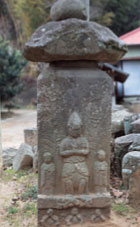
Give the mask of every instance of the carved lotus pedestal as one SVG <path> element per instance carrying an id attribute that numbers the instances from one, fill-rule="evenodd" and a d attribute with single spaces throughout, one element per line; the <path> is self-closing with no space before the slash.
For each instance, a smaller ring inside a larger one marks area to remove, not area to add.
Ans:
<path id="1" fill-rule="evenodd" d="M 88 61 L 71 61 L 67 62 L 59 62 L 44 64 L 42 72 L 38 79 L 38 137 L 39 159 L 39 184 L 38 207 L 38 227 L 67 226 L 72 226 L 75 224 L 83 224 L 87 222 L 94 223 L 98 221 L 103 221 L 109 216 L 111 199 L 109 192 L 109 165 L 111 126 L 112 80 L 106 73 L 98 69 L 96 62 Z"/>

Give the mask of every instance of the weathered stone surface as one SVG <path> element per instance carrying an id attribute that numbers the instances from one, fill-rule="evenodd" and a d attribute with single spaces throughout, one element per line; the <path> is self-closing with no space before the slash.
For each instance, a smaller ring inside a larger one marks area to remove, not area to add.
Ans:
<path id="1" fill-rule="evenodd" d="M 104 150 L 99 150 L 97 153 L 97 162 L 96 160 L 94 169 L 95 175 L 95 179 L 94 181 L 95 185 L 95 189 L 96 193 L 106 193 L 107 191 L 108 180 L 107 177 L 108 169 L 108 165 L 106 161 L 106 155 Z"/>
<path id="2" fill-rule="evenodd" d="M 41 190 L 42 194 L 46 194 L 51 195 L 49 194 L 54 194 L 55 182 L 55 174 L 56 174 L 55 172 L 56 168 L 55 170 L 55 165 L 53 161 L 52 154 L 49 152 L 45 152 L 43 156 L 44 160 L 43 164 L 41 166 L 41 177 L 40 175 L 41 181 Z"/>
<path id="3" fill-rule="evenodd" d="M 140 163 L 139 163 L 138 167 L 136 169 L 132 174 L 130 179 L 129 188 L 129 202 L 131 205 L 132 206 L 136 209 L 136 207 L 139 211 L 140 207 Z M 138 161 L 140 162 L 140 160 Z"/>
<path id="4" fill-rule="evenodd" d="M 132 151 L 134 152 L 130 152 L 125 155 L 122 162 L 122 170 L 123 182 L 127 189 L 128 187 L 129 189 L 129 200 L 131 204 L 132 205 L 136 208 L 140 208 L 140 173 L 140 151 Z"/>
<path id="5" fill-rule="evenodd" d="M 126 154 L 123 158 L 122 163 L 122 173 L 124 184 L 128 189 L 129 187 L 129 179 L 130 179 L 132 174 L 138 169 L 136 168 L 140 168 L 140 151 L 132 151 L 134 152 L 130 152 Z"/>
<path id="6" fill-rule="evenodd" d="M 122 106 L 115 106 L 112 111 L 112 134 L 121 133 L 121 132 L 124 133 L 124 120 L 126 117 L 130 117 L 134 114 L 131 113 L 126 109 Z"/>
<path id="7" fill-rule="evenodd" d="M 8 148 L 2 151 L 2 161 L 4 169 L 5 167 L 12 166 L 15 155 L 16 157 L 17 149 L 13 148 Z"/>
<path id="8" fill-rule="evenodd" d="M 84 21 L 77 19 L 68 19 L 63 21 L 57 22 L 51 22 L 38 28 L 36 32 L 32 35 L 31 39 L 27 42 L 25 46 L 24 55 L 28 60 L 37 62 L 48 62 L 65 60 L 90 60 L 104 62 L 115 62 L 121 59 L 124 54 L 125 54 L 127 49 L 125 44 L 121 41 L 118 38 L 112 31 L 107 28 L 100 25 L 94 22 L 90 22 Z"/>
<path id="9" fill-rule="evenodd" d="M 57 216 L 57 221 L 59 217 L 60 226 L 65 223 L 61 216 L 62 212 L 66 213 L 65 222 L 73 222 L 72 209 L 78 208 L 79 219 L 76 213 L 74 220 L 85 222 L 90 217 L 91 223 L 100 212 L 95 212 L 95 209 L 101 209 L 101 218 L 108 212 L 109 215 L 111 198 L 109 194 L 109 170 L 111 127 L 112 79 L 106 73 L 98 69 L 96 63 L 89 61 L 75 62 L 56 62 L 44 67 L 38 79 L 38 139 L 39 161 L 39 196 L 38 200 L 39 214 L 39 224 L 42 219 L 43 226 L 48 227 L 49 225 L 48 221 L 50 216 L 51 223 L 54 224 L 54 216 Z M 83 217 L 82 212 L 87 206 L 87 217 Z"/>
<path id="10" fill-rule="evenodd" d="M 109 207 L 100 209 L 86 208 L 78 209 L 76 205 L 75 207 L 64 209 L 61 210 L 61 214 L 60 215 L 58 211 L 57 214 L 55 209 L 40 209 L 38 214 L 39 222 L 39 226 L 47 227 L 48 226 L 59 226 L 63 227 L 70 226 L 75 226 L 77 223 L 78 225 L 79 226 L 84 226 L 84 225 L 87 221 L 88 223 L 91 222 L 91 225 L 96 224 L 94 223 L 105 221 L 107 218 L 108 220 Z"/>
<path id="11" fill-rule="evenodd" d="M 24 132 L 24 140 L 25 144 L 27 144 L 31 146 L 32 147 L 37 146 L 37 129 L 35 128 L 31 128 L 29 129 L 25 129 Z"/>
<path id="12" fill-rule="evenodd" d="M 132 131 L 134 133 L 140 133 L 140 119 L 137 120 L 131 123 Z"/>
<path id="13" fill-rule="evenodd" d="M 32 166 L 33 164 L 33 159 L 34 155 L 32 149 L 32 147 L 26 144 L 22 144 L 17 152 L 17 153 L 13 161 L 13 167 L 14 171 L 16 171 L 17 173 L 17 171 L 26 167 Z"/>
<path id="14" fill-rule="evenodd" d="M 70 18 L 74 18 L 83 19 L 83 20 L 87 19 L 87 11 L 86 7 L 85 0 L 60 0 L 55 2 L 51 9 L 50 15 L 52 20 L 54 21 L 58 21 L 63 20 Z"/>
<path id="15" fill-rule="evenodd" d="M 130 116 L 129 115 L 125 117 L 124 122 L 124 127 L 125 135 L 132 133 L 139 133 L 140 131 L 140 130 L 138 130 L 139 125 L 137 128 L 137 121 L 139 118 L 139 114 L 132 114 L 134 115 Z M 135 122 L 136 120 L 136 125 L 135 123 L 133 127 L 133 122 Z M 134 127 L 134 131 L 133 129 Z"/>
<path id="16" fill-rule="evenodd" d="M 119 176 L 121 175 L 121 166 L 122 160 L 125 154 L 132 150 L 136 150 L 135 149 L 131 147 L 133 146 L 136 147 L 140 145 L 140 134 L 130 134 L 125 136 L 119 137 L 116 139 L 115 140 L 115 145 L 114 149 L 115 161 L 116 169 Z"/>
<path id="17" fill-rule="evenodd" d="M 34 146 L 33 149 L 34 156 L 33 161 L 33 168 L 35 172 L 38 172 L 38 147 L 36 146 Z"/>

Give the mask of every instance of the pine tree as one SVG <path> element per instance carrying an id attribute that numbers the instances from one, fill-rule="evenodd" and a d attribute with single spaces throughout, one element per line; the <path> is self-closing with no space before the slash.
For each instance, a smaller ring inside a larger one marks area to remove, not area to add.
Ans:
<path id="1" fill-rule="evenodd" d="M 20 52 L 16 50 L 11 50 L 13 49 L 9 47 L 9 43 L 1 38 L 0 39 L 0 98 L 2 103 L 4 103 L 8 101 L 21 91 L 20 75 L 21 71 L 25 65 L 26 63 L 26 62 L 22 57 Z"/>

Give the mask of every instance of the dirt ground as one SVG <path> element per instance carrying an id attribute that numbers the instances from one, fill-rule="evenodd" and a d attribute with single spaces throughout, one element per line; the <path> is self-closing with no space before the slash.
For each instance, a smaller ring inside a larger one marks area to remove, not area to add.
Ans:
<path id="1" fill-rule="evenodd" d="M 37 114 L 35 110 L 15 110 L 13 115 L 9 118 L 3 119 L 2 122 L 2 145 L 3 149 L 10 147 L 17 148 L 24 142 L 24 129 L 29 128 L 33 128 L 37 127 Z"/>
<path id="2" fill-rule="evenodd" d="M 37 201 L 30 198 L 31 191 L 36 184 L 37 187 L 37 175 L 34 174 L 36 173 L 30 172 L 21 172 L 17 174 L 14 173 L 12 169 L 8 169 L 3 172 L 2 180 L 1 178 L 0 183 L 0 227 L 37 227 L 37 209 L 36 207 Z"/>
<path id="3" fill-rule="evenodd" d="M 19 173 L 18 175 L 14 174 L 12 168 L 8 170 L 4 171 L 2 179 L 0 179 L 0 227 L 20 227 L 24 226 L 29 227 L 37 227 L 36 214 L 36 201 L 33 201 L 30 199 L 23 201 L 17 197 L 25 192 L 28 188 L 28 191 L 33 185 L 37 183 L 37 176 L 32 171 L 25 173 L 27 174 Z M 18 148 L 20 144 L 24 142 L 24 136 L 23 131 L 25 128 L 29 128 L 36 127 L 36 111 L 32 110 L 19 110 L 14 113 L 13 117 L 2 121 L 2 144 L 3 148 L 9 147 L 13 147 Z M 76 227 L 82 226 L 87 227 L 140 227 L 140 213 L 125 209 L 121 204 L 119 208 L 114 204 L 115 209 L 112 210 L 110 220 L 103 223 L 97 223 L 93 224 L 87 223 L 87 225 L 72 225 Z"/>

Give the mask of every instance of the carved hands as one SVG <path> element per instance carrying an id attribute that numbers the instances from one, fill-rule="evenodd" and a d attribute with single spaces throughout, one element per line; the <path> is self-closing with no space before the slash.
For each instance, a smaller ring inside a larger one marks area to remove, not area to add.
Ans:
<path id="1" fill-rule="evenodd" d="M 74 150 L 69 150 L 61 151 L 60 153 L 62 157 L 67 157 L 77 155 L 81 156 L 85 156 L 88 155 L 89 151 L 88 149 L 83 150 L 85 149 L 77 150 L 79 149 L 72 149 Z"/>

